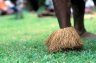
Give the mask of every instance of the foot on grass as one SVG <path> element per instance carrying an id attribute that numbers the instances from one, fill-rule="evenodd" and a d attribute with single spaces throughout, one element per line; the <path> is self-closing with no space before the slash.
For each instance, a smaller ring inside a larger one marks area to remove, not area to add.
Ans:
<path id="1" fill-rule="evenodd" d="M 96 34 L 94 34 L 89 32 L 85 32 L 81 35 L 79 35 L 83 38 L 96 38 Z"/>

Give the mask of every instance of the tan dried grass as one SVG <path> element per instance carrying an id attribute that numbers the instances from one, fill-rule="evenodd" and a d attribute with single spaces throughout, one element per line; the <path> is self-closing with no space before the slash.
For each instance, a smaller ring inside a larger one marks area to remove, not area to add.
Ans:
<path id="1" fill-rule="evenodd" d="M 48 51 L 52 52 L 59 51 L 63 49 L 71 49 L 78 48 L 82 47 L 82 42 L 81 44 L 80 38 L 78 34 L 74 28 L 75 27 L 66 27 L 68 28 L 60 29 L 59 29 L 53 32 L 48 38 L 45 42 L 46 46 L 47 44 L 48 50 Z"/>

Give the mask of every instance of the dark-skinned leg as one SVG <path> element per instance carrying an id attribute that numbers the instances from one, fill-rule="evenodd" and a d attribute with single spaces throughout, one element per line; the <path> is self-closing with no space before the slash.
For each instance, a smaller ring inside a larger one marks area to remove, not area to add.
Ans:
<path id="1" fill-rule="evenodd" d="M 69 0 L 53 0 L 54 5 L 55 9 L 56 15 L 58 19 L 59 24 L 61 29 L 59 29 L 55 31 L 51 34 L 46 42 L 46 43 L 48 47 L 49 52 L 53 51 L 54 53 L 56 51 L 69 50 L 71 49 L 72 50 L 76 49 L 77 50 L 81 48 L 82 48 L 82 43 L 81 43 L 79 35 L 78 35 L 73 27 L 71 27 L 70 18 L 70 9 L 71 1 Z M 63 28 L 65 29 L 62 29 Z"/>
<path id="2" fill-rule="evenodd" d="M 85 8 L 85 4 L 84 0 L 71 0 L 73 11 L 74 24 L 74 26 L 79 34 L 80 35 L 81 35 L 86 32 L 84 25 L 84 18 Z"/>
<path id="3" fill-rule="evenodd" d="M 84 18 L 85 8 L 85 4 L 84 0 L 80 0 L 76 1 L 77 0 L 71 0 L 72 4 L 73 11 L 74 21 L 74 25 L 77 31 L 81 37 L 88 38 L 96 38 L 96 35 L 92 33 L 86 31 L 85 27 L 84 26 Z"/>
<path id="4" fill-rule="evenodd" d="M 71 26 L 70 19 L 70 2 L 72 1 L 68 0 L 53 0 L 54 7 L 56 14 L 59 24 L 60 28 L 70 27 Z"/>

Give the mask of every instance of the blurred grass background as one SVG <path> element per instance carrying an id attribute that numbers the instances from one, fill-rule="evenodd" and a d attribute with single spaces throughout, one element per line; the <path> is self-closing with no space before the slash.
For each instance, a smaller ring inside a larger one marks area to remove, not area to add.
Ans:
<path id="1" fill-rule="evenodd" d="M 37 17 L 36 13 L 32 13 L 28 14 L 29 13 L 24 13 L 25 15 L 24 14 L 24 19 L 20 20 L 16 20 L 15 17 L 15 15 L 5 16 L 0 16 L 0 63 L 96 63 L 96 39 L 82 39 L 82 41 L 84 44 L 84 50 L 78 51 L 59 52 L 55 53 L 48 53 L 46 46 L 44 44 L 44 40 L 47 39 L 47 38 L 53 31 L 58 29 L 59 28 L 58 23 L 56 17 L 47 17 L 41 18 Z M 96 33 L 96 18 L 94 16 L 90 15 L 85 15 L 85 24 L 86 28 L 89 32 Z"/>

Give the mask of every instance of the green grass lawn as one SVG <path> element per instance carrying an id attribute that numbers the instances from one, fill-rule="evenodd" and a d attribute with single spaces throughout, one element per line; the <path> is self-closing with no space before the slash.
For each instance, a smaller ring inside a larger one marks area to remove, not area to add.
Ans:
<path id="1" fill-rule="evenodd" d="M 25 18 L 21 20 L 15 20 L 15 16 L 14 15 L 8 16 L 3 16 L 1 17 L 0 15 L 0 63 L 96 63 L 96 39 L 82 39 L 82 41 L 84 44 L 84 50 L 78 51 L 59 52 L 55 53 L 48 53 L 46 46 L 44 44 L 44 40 L 47 39 L 48 36 L 55 30 L 59 28 L 58 23 L 56 17 L 49 17 L 39 18 L 33 13 L 34 14 L 30 13 L 31 14 L 25 13 Z M 96 18 L 89 16 L 85 16 L 85 22 L 86 28 L 89 32 L 96 33 Z"/>

